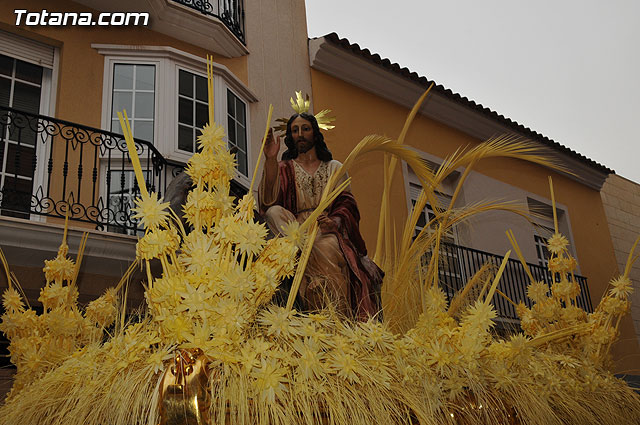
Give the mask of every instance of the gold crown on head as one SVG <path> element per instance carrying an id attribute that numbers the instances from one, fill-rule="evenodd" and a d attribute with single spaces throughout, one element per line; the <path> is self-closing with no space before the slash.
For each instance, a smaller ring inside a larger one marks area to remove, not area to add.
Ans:
<path id="1" fill-rule="evenodd" d="M 308 93 L 303 99 L 302 91 L 296 91 L 296 100 L 290 97 L 290 102 L 293 109 L 297 114 L 308 113 L 310 106 L 310 101 Z M 319 128 L 322 130 L 329 130 L 334 128 L 335 126 L 331 124 L 336 118 L 327 116 L 331 111 L 329 109 L 325 109 L 314 115 L 318 123 Z M 275 131 L 286 131 L 288 120 L 288 118 L 279 118 L 274 121 L 281 123 L 275 127 Z"/>

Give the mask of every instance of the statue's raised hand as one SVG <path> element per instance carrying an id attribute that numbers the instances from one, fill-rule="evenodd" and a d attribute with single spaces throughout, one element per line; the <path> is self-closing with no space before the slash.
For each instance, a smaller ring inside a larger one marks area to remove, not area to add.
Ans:
<path id="1" fill-rule="evenodd" d="M 273 129 L 270 129 L 267 136 L 264 149 L 264 154 L 266 159 L 276 158 L 278 153 L 280 149 L 280 136 L 274 137 L 273 133 Z"/>

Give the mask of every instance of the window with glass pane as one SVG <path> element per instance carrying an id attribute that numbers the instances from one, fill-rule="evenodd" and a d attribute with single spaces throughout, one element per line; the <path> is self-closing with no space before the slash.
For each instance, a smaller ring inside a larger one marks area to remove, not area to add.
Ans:
<path id="1" fill-rule="evenodd" d="M 196 140 L 207 121 L 208 117 L 208 103 L 207 80 L 206 78 L 184 70 L 179 70 L 178 85 L 178 149 L 192 153 L 196 152 L 197 145 Z"/>
<path id="2" fill-rule="evenodd" d="M 548 238 L 535 234 L 534 239 L 538 261 L 539 266 L 548 267 L 548 261 L 550 257 L 550 253 L 547 246 Z"/>
<path id="3" fill-rule="evenodd" d="M 40 110 L 43 72 L 42 67 L 0 54 L 0 108 L 12 107 L 19 111 L 12 113 L 12 125 L 0 125 L 0 173 L 1 203 L 2 215 L 10 215 L 24 218 L 28 218 L 30 207 L 36 159 L 36 141 L 37 135 L 34 129 L 38 128 L 37 118 L 22 113 L 33 114 L 38 114 Z"/>
<path id="4" fill-rule="evenodd" d="M 135 207 L 134 199 L 140 195 L 140 191 L 133 170 L 110 170 L 108 182 L 108 207 L 114 219 L 119 226 L 108 226 L 108 231 L 129 234 L 141 234 L 141 226 L 137 230 L 131 229 L 123 229 L 123 227 L 132 227 L 136 224 L 131 217 L 134 213 L 132 209 Z M 149 176 L 147 171 L 142 171 L 146 180 Z"/>
<path id="5" fill-rule="evenodd" d="M 424 208 L 419 214 L 414 233 L 414 240 L 418 235 L 426 226 L 428 223 L 436 217 L 434 210 L 430 203 L 427 203 Z M 422 189 L 421 185 L 414 183 L 410 183 L 411 202 L 414 207 Z M 445 194 L 436 191 L 435 196 L 439 203 L 439 208 L 444 208 L 448 207 L 451 197 Z M 442 241 L 453 244 L 455 243 L 454 229 L 449 229 L 442 237 Z M 429 232 L 434 231 L 429 228 Z"/>
<path id="6" fill-rule="evenodd" d="M 550 256 L 547 246 L 547 241 L 553 234 L 555 232 L 554 227 L 553 210 L 552 206 L 528 197 L 527 201 L 530 212 L 534 215 L 534 241 L 536 249 L 536 253 L 539 265 L 546 267 Z M 557 209 L 558 217 L 561 219 L 562 211 Z"/>
<path id="7" fill-rule="evenodd" d="M 247 144 L 246 121 L 246 107 L 245 103 L 229 90 L 227 90 L 227 101 L 228 127 L 227 127 L 229 147 L 236 155 L 238 166 L 238 171 L 246 176 L 248 167 L 247 160 Z"/>
<path id="8" fill-rule="evenodd" d="M 155 65 L 129 64 L 114 64 L 111 121 L 111 131 L 122 134 L 122 132 L 117 113 L 126 110 L 134 137 L 153 143 L 154 135 L 155 93 Z"/>

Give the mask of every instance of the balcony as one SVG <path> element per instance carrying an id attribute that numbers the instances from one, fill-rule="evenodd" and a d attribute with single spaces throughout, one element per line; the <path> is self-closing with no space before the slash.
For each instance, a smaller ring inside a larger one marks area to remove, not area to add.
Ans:
<path id="1" fill-rule="evenodd" d="M 42 221 L 44 217 L 64 218 L 68 213 L 71 220 L 86 223 L 95 229 L 131 234 L 136 232 L 139 224 L 132 216 L 133 199 L 140 193 L 134 178 L 126 143 L 122 135 L 45 116 L 27 113 L 12 108 L 0 107 L 0 215 Z M 162 195 L 170 178 L 182 170 L 182 164 L 168 162 L 150 143 L 135 139 L 135 146 L 143 166 L 148 188 Z"/>
<path id="2" fill-rule="evenodd" d="M 486 263 L 495 264 L 496 270 L 500 266 L 503 256 L 493 254 L 470 248 L 442 242 L 439 260 L 439 273 L 440 283 L 450 302 L 454 294 L 463 288 L 465 283 Z M 523 302 L 528 308 L 533 304 L 526 294 L 526 289 L 529 283 L 529 279 L 520 261 L 513 259 L 509 259 L 498 287 L 507 297 L 515 303 Z M 499 319 L 507 323 L 519 324 L 519 319 L 514 306 L 501 295 L 496 294 L 492 300 L 496 308 Z M 593 310 L 586 277 L 574 275 L 580 287 L 580 293 L 575 303 L 587 312 L 592 312 Z M 547 268 L 527 262 L 529 268 L 535 279 L 547 283 L 550 287 L 553 282 L 553 277 Z"/>
<path id="3" fill-rule="evenodd" d="M 207 0 L 170 0 L 195 10 L 205 15 L 219 19 L 244 45 L 246 45 L 245 36 L 245 31 L 244 0 L 214 0 L 211 2 Z"/>
<path id="4" fill-rule="evenodd" d="M 245 14 L 244 0 L 112 0 L 108 2 L 101 0 L 76 0 L 77 2 L 97 11 L 116 13 L 128 12 L 149 14 L 149 29 L 206 49 L 216 54 L 231 58 L 240 57 L 250 53 L 246 47 Z"/>
<path id="5" fill-rule="evenodd" d="M 85 228 L 122 234 L 134 235 L 140 232 L 139 221 L 133 217 L 134 199 L 140 194 L 124 137 L 119 134 L 42 115 L 28 113 L 12 108 L 0 107 L 0 216 L 43 222 L 49 217 L 57 219 L 59 225 L 68 213 L 69 219 L 77 223 L 85 223 Z M 136 150 L 142 166 L 147 188 L 162 197 L 172 179 L 184 170 L 185 164 L 165 159 L 151 143 L 134 138 Z M 230 188 L 232 196 L 242 197 L 248 190 L 233 179 Z"/>

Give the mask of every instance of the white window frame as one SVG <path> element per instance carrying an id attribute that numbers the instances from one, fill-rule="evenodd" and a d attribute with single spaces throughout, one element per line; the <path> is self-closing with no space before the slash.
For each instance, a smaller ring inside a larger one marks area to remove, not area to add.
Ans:
<path id="1" fill-rule="evenodd" d="M 534 233 L 534 243 L 539 266 L 547 268 L 548 266 L 549 257 L 544 257 L 545 253 L 549 253 L 547 246 L 548 241 L 549 237 L 539 234 L 541 233 L 538 228 Z"/>
<path id="2" fill-rule="evenodd" d="M 153 112 L 153 137 L 151 141 L 147 141 L 155 145 L 155 141 L 158 135 L 156 134 L 157 128 L 157 116 L 159 105 L 156 100 L 158 89 L 157 79 L 159 72 L 159 67 L 157 62 L 133 62 L 129 60 L 124 60 L 122 61 L 113 61 L 111 65 L 111 77 L 109 82 L 111 86 L 109 92 L 109 96 L 108 100 L 109 106 L 109 116 L 110 120 L 108 125 L 111 131 L 115 133 L 122 133 L 119 123 L 117 124 L 115 129 L 112 120 L 117 118 L 117 112 L 123 112 L 121 111 L 112 111 L 113 100 L 117 90 L 125 92 L 129 92 L 128 89 L 115 89 L 114 84 L 114 73 L 116 65 L 132 65 L 136 67 L 141 66 L 154 66 L 154 82 L 153 93 L 154 97 Z M 130 92 L 132 95 L 132 108 L 135 109 L 135 99 L 137 94 L 147 92 L 147 91 L 136 89 L 132 89 Z M 134 110 L 126 111 L 129 118 L 134 120 L 139 119 Z M 131 125 L 135 136 L 135 123 Z"/>
<path id="3" fill-rule="evenodd" d="M 3 42 L 0 46 L 0 53 L 13 58 L 43 67 L 39 114 L 55 118 L 55 109 L 57 94 L 57 84 L 59 76 L 60 54 L 59 48 L 36 41 L 5 31 L 1 31 L 0 38 Z M 36 155 L 38 159 L 32 182 L 32 196 L 36 195 L 38 186 L 43 188 L 43 194 L 47 192 L 46 181 L 47 170 L 46 165 L 50 150 L 50 145 L 36 143 Z M 37 214 L 30 214 L 29 219 L 33 221 L 45 221 L 47 217 Z"/>
<path id="4" fill-rule="evenodd" d="M 252 162 L 250 136 L 250 119 L 249 104 L 235 91 L 227 85 L 223 95 L 224 111 L 224 117 L 225 127 L 227 126 L 228 120 L 228 113 L 227 90 L 228 90 L 244 103 L 245 107 L 245 123 L 246 147 L 247 175 L 242 175 L 238 169 L 236 180 L 241 184 L 247 188 L 249 187 L 250 183 L 251 174 L 253 171 L 251 167 Z"/>
<path id="5" fill-rule="evenodd" d="M 577 259 L 574 241 L 572 234 L 571 223 L 569 216 L 568 208 L 563 204 L 556 202 L 556 210 L 559 232 L 568 239 L 569 243 L 568 250 L 570 255 Z M 547 238 L 551 236 L 555 232 L 553 220 L 553 215 L 546 217 L 533 217 L 534 224 L 531 240 L 535 245 L 535 235 Z M 526 200 L 528 209 L 531 213 L 531 204 L 529 200 L 542 204 L 551 209 L 552 205 L 552 201 L 532 194 L 528 194 Z M 575 273 L 581 275 L 579 261 Z M 536 254 L 536 261 L 539 265 L 539 259 L 537 256 L 537 247 L 534 247 Z M 543 228 L 548 230 L 547 233 Z"/>
<path id="6" fill-rule="evenodd" d="M 246 109 L 246 114 L 245 118 L 247 123 L 246 127 L 247 135 L 247 171 L 248 177 L 237 171 L 235 179 L 238 183 L 246 188 L 250 187 L 250 178 L 252 159 L 250 145 L 251 147 L 250 134 L 250 112 L 249 103 L 246 98 L 231 87 L 225 79 L 221 78 L 214 78 L 214 114 L 216 122 L 222 124 L 227 131 L 225 133 L 225 139 L 228 144 L 227 132 L 228 134 L 227 123 L 228 111 L 227 94 L 227 90 L 231 90 L 237 97 L 245 103 Z M 177 126 L 176 128 L 176 138 L 177 136 Z"/>
<path id="7" fill-rule="evenodd" d="M 179 149 L 178 143 L 179 131 L 179 100 L 180 96 L 179 91 L 179 77 L 180 71 L 184 71 L 194 75 L 202 77 L 206 79 L 207 77 L 206 72 L 196 71 L 195 72 L 192 68 L 188 68 L 182 65 L 177 64 L 175 75 L 175 88 L 176 96 L 175 109 L 174 114 L 176 122 L 175 135 L 175 145 L 176 153 L 180 154 L 183 153 L 190 156 L 195 152 L 190 152 Z M 198 146 L 197 145 L 197 136 L 200 135 L 196 133 L 196 139 L 194 139 L 194 147 Z M 214 104 L 215 102 L 215 95 L 214 97 Z M 215 92 L 215 86 L 214 89 Z"/>
<path id="8" fill-rule="evenodd" d="M 410 181 L 409 184 L 410 189 L 409 198 L 409 207 L 411 212 L 414 206 L 413 201 L 417 202 L 422 187 L 419 182 Z M 439 203 L 439 208 L 446 209 L 448 206 L 452 196 L 438 191 L 434 191 L 434 194 Z M 428 225 L 430 220 L 429 213 L 436 215 L 432 205 L 427 201 L 423 210 L 425 213 L 425 225 Z M 451 233 L 444 234 L 443 237 L 451 238 L 452 242 L 457 245 L 458 243 L 458 238 L 456 228 L 452 227 Z M 425 227 L 420 227 L 417 222 L 414 231 L 421 231 Z M 435 230 L 431 229 L 427 229 L 426 232 L 434 232 Z M 416 189 L 419 185 L 420 190 Z M 415 187 L 415 190 L 411 187 Z"/>
<path id="9" fill-rule="evenodd" d="M 178 81 L 180 69 L 199 75 L 206 76 L 206 59 L 166 46 L 132 46 L 92 44 L 92 47 L 105 56 L 103 94 L 102 129 L 109 129 L 111 120 L 113 73 L 113 64 L 118 63 L 147 64 L 156 64 L 156 85 L 155 98 L 156 106 L 154 124 L 154 146 L 166 159 L 186 163 L 193 154 L 178 149 Z M 229 89 L 246 104 L 247 140 L 247 174 L 251 172 L 252 157 L 251 146 L 250 111 L 249 103 L 259 100 L 226 66 L 214 62 L 214 120 L 227 128 L 227 89 Z M 251 178 L 238 172 L 235 181 L 248 188 Z"/>
<path id="10" fill-rule="evenodd" d="M 415 173 L 409 167 L 405 161 L 402 161 L 402 169 L 404 181 L 408 218 L 413 208 L 413 201 L 417 201 L 422 185 Z M 445 181 L 434 193 L 440 203 L 439 208 L 448 208 L 452 196 L 452 190 L 460 173 L 457 169 Z M 450 261 L 455 261 L 459 269 L 460 273 L 453 273 L 449 270 L 445 272 L 452 278 L 459 279 L 464 283 L 468 278 L 465 274 L 465 270 L 458 257 L 447 253 Z M 421 156 L 423 160 L 429 164 L 433 170 L 442 162 L 442 159 L 414 148 L 413 149 Z M 451 229 L 451 233 L 446 236 L 451 238 L 454 245 L 460 245 L 458 229 L 455 227 Z M 429 211 L 433 211 L 432 206 L 427 202 L 424 208 L 426 217 L 426 223 L 429 223 Z M 416 228 L 414 228 L 414 236 L 418 227 L 416 223 Z M 427 230 L 428 233 L 433 230 Z M 421 188 L 418 191 L 417 187 Z"/>
<path id="11" fill-rule="evenodd" d="M 414 172 L 410 168 L 405 161 L 402 161 L 402 171 L 404 180 L 404 184 L 408 218 L 413 208 L 412 199 L 413 199 L 411 185 L 423 186 Z M 439 200 L 451 199 L 457 180 L 461 173 L 459 169 L 451 173 L 439 188 L 434 192 Z M 436 167 L 442 163 L 442 159 L 433 155 L 415 148 L 411 147 L 425 162 L 431 166 L 432 171 L 436 172 Z M 451 235 L 456 245 L 459 245 L 459 237 L 457 229 L 454 228 Z M 447 208 L 449 204 L 447 201 L 446 205 L 440 205 L 441 208 Z M 462 199 L 459 196 L 458 200 Z"/>
<path id="12" fill-rule="evenodd" d="M 116 64 L 145 65 L 151 65 L 155 67 L 154 106 L 154 124 L 153 128 L 154 139 L 151 143 L 158 149 L 157 142 L 161 129 L 160 124 L 163 105 L 166 105 L 165 99 L 160 99 L 161 96 L 158 89 L 160 86 L 159 81 L 164 80 L 164 71 L 161 60 L 150 60 L 146 58 L 137 59 L 124 56 L 113 56 L 105 58 L 105 80 L 103 86 L 103 94 L 102 123 L 101 128 L 116 133 L 122 133 L 116 129 L 112 129 L 111 123 L 112 119 L 113 95 L 114 69 Z M 105 156 L 101 154 L 101 159 Z"/>
<path id="13" fill-rule="evenodd" d="M 172 74 L 170 89 L 170 99 L 168 99 L 168 104 L 167 108 L 169 113 L 168 117 L 171 117 L 171 122 L 167 122 L 165 128 L 166 134 L 173 134 L 173 143 L 169 140 L 165 140 L 164 146 L 160 151 L 165 158 L 185 163 L 189 160 L 193 153 L 183 151 L 178 148 L 178 133 L 179 127 L 178 123 L 179 81 L 179 71 L 183 70 L 196 75 L 207 77 L 206 70 L 206 64 L 199 66 L 196 64 L 191 64 L 178 61 L 175 61 L 170 65 Z M 217 94 L 216 79 L 214 76 L 214 103 L 216 103 Z M 219 112 L 216 107 L 214 110 L 214 119 L 219 123 Z"/>

